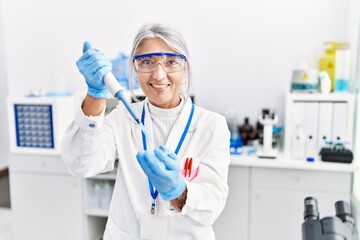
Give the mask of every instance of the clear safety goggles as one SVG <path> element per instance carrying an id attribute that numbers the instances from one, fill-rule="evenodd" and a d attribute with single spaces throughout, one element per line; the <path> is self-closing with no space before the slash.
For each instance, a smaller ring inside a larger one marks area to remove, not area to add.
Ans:
<path id="1" fill-rule="evenodd" d="M 153 53 L 148 53 L 146 54 L 136 55 L 133 57 L 133 61 L 135 66 L 135 68 L 138 72 L 147 73 L 152 73 L 155 71 L 158 64 L 161 64 L 165 72 L 169 73 L 178 72 L 182 70 L 186 61 L 186 56 L 179 54 L 163 52 L 157 52 Z"/>

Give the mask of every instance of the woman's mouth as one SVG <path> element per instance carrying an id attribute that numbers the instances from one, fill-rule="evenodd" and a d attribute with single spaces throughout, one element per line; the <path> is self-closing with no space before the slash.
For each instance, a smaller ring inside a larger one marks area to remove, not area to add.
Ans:
<path id="1" fill-rule="evenodd" d="M 151 86 L 157 89 L 162 89 L 170 85 L 171 84 L 154 84 L 150 83 Z"/>

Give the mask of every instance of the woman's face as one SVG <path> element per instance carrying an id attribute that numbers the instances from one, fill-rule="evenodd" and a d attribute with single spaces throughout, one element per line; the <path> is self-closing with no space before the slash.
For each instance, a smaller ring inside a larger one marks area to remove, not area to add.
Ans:
<path id="1" fill-rule="evenodd" d="M 139 83 L 144 93 L 148 98 L 151 104 L 161 108 L 173 108 L 177 106 L 180 102 L 180 97 L 179 95 L 182 82 L 185 75 L 185 66 L 180 71 L 168 73 L 164 70 L 164 64 L 157 64 L 154 71 L 150 73 L 148 72 L 145 73 L 137 70 L 137 74 L 139 81 Z M 160 52 L 171 53 L 177 53 L 169 47 L 164 41 L 158 38 L 144 40 L 141 44 L 137 49 L 136 54 L 137 55 Z M 155 58 L 161 62 L 161 56 Z"/>

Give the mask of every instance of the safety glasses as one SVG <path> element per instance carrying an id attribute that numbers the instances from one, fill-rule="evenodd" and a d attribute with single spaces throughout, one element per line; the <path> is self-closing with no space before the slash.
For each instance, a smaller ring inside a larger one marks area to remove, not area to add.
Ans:
<path id="1" fill-rule="evenodd" d="M 170 73 L 178 72 L 182 70 L 186 61 L 186 56 L 179 54 L 163 52 L 157 52 L 153 53 L 150 53 L 138 55 L 133 56 L 133 60 L 135 67 L 135 68 L 138 72 L 147 73 L 152 73 L 155 71 L 158 64 L 161 64 L 165 72 Z"/>

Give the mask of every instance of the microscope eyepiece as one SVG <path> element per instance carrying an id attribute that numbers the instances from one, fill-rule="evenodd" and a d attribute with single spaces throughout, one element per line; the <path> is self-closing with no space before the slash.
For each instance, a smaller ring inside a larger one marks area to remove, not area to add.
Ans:
<path id="1" fill-rule="evenodd" d="M 318 208 L 317 199 L 313 197 L 306 197 L 304 201 L 305 208 L 304 213 L 304 219 L 307 220 L 314 220 L 319 219 L 319 215 Z"/>
<path id="2" fill-rule="evenodd" d="M 347 222 L 353 225 L 355 224 L 355 221 L 350 212 L 350 208 L 348 203 L 344 201 L 337 201 L 335 204 L 336 216 L 340 218 L 343 222 Z"/>
<path id="3" fill-rule="evenodd" d="M 308 197 L 304 199 L 305 206 L 304 217 L 304 221 L 302 225 L 302 240 L 341 240 L 339 239 L 348 240 L 359 240 L 359 236 L 356 227 L 355 220 L 351 214 L 349 204 L 345 201 L 337 201 L 335 204 L 336 216 L 328 216 L 321 219 L 319 216 L 317 199 L 313 197 Z"/>

